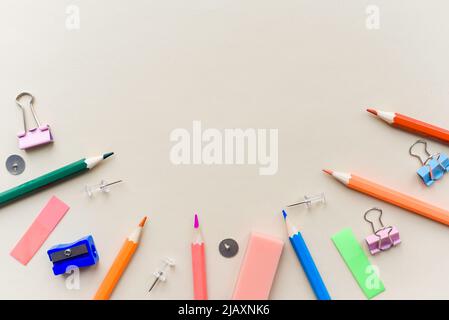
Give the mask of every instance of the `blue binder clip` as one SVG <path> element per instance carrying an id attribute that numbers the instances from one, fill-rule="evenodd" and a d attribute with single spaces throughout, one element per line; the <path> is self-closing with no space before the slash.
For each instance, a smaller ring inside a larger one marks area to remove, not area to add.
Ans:
<path id="1" fill-rule="evenodd" d="M 65 274 L 69 267 L 75 266 L 79 268 L 95 265 L 98 262 L 99 258 L 92 236 L 87 236 L 72 243 L 66 244 L 62 244 L 51 247 L 47 252 L 50 260 L 53 264 L 53 271 L 54 275 Z"/>
<path id="2" fill-rule="evenodd" d="M 437 153 L 432 155 L 427 148 L 427 142 L 423 140 L 418 140 L 411 146 L 409 150 L 409 154 L 414 157 L 419 159 L 422 165 L 417 171 L 417 173 L 426 185 L 426 186 L 430 186 L 437 180 L 441 179 L 445 173 L 449 171 L 449 159 L 447 155 L 442 153 Z M 418 144 L 424 144 L 424 151 L 426 155 L 426 158 L 423 158 L 417 154 L 413 153 L 413 148 Z"/>

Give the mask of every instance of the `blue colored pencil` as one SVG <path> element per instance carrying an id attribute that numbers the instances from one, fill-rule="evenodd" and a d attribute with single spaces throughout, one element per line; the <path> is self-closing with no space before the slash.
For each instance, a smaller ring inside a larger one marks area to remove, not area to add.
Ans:
<path id="1" fill-rule="evenodd" d="M 289 237 L 292 246 L 302 266 L 310 284 L 318 300 L 331 300 L 331 298 L 324 283 L 316 266 L 308 248 L 300 232 L 289 221 L 287 217 L 287 213 L 283 209 L 283 216 L 286 224 Z"/>

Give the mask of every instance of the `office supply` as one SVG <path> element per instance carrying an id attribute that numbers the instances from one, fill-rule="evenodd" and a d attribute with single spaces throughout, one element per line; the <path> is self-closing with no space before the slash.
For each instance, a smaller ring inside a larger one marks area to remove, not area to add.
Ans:
<path id="1" fill-rule="evenodd" d="M 58 275 L 66 273 L 73 266 L 80 268 L 86 267 L 94 265 L 98 262 L 99 258 L 93 237 L 90 235 L 71 243 L 56 245 L 50 248 L 47 252 L 50 260 L 53 264 L 53 268 L 52 268 L 54 275 Z"/>
<path id="2" fill-rule="evenodd" d="M 419 134 L 439 140 L 443 142 L 449 143 L 449 130 L 444 129 L 428 123 L 418 120 L 409 117 L 399 113 L 389 112 L 372 109 L 367 109 L 367 111 L 375 115 L 392 126 L 408 131 Z"/>
<path id="3" fill-rule="evenodd" d="M 155 278 L 149 290 L 150 293 L 154 287 L 155 287 L 157 283 L 166 281 L 168 272 L 169 269 L 175 266 L 175 262 L 173 259 L 169 258 L 164 258 L 162 261 L 162 265 L 157 268 L 153 275 Z"/>
<path id="4" fill-rule="evenodd" d="M 50 126 L 47 124 L 41 124 L 38 118 L 34 108 L 34 98 L 32 94 L 25 92 L 21 92 L 16 98 L 16 102 L 22 112 L 24 130 L 18 133 L 19 143 L 19 148 L 23 150 L 31 148 L 53 142 L 53 136 L 51 132 Z M 28 129 L 26 121 L 25 108 L 20 104 L 20 100 L 24 97 L 30 97 L 29 107 L 32 113 L 34 119 L 36 123 L 37 127 L 32 128 Z"/>
<path id="5" fill-rule="evenodd" d="M 57 198 L 53 196 L 19 241 L 11 252 L 10 255 L 24 265 L 28 265 L 27 264 L 42 245 L 59 222 L 69 210 L 69 206 Z"/>
<path id="6" fill-rule="evenodd" d="M 351 229 L 347 228 L 342 230 L 333 236 L 332 235 L 332 240 L 353 276 L 368 299 L 370 299 L 385 291 L 385 288 L 377 273 L 377 268 L 371 265 L 361 246 L 356 239 Z"/>
<path id="7" fill-rule="evenodd" d="M 302 236 L 298 229 L 292 225 L 288 218 L 287 214 L 285 210 L 282 211 L 285 222 L 290 242 L 302 267 L 313 290 L 315 295 L 318 300 L 332 300 L 323 281 L 314 261 L 310 252 Z"/>
<path id="8" fill-rule="evenodd" d="M 238 243 L 233 239 L 228 238 L 221 241 L 219 245 L 219 251 L 222 256 L 226 258 L 231 258 L 237 255 L 239 248 Z"/>
<path id="9" fill-rule="evenodd" d="M 85 187 L 85 191 L 88 196 L 91 197 L 96 193 L 100 192 L 103 193 L 109 193 L 110 191 L 110 186 L 123 182 L 122 180 L 114 181 L 116 182 L 109 183 L 103 180 L 101 180 L 100 184 L 94 185 L 93 186 L 87 185 Z"/>
<path id="10" fill-rule="evenodd" d="M 410 146 L 409 150 L 409 154 L 414 157 L 420 160 L 422 166 L 417 171 L 417 173 L 424 183 L 428 186 L 432 185 L 435 181 L 441 179 L 445 173 L 449 170 L 449 160 L 448 156 L 442 153 L 431 154 L 428 150 L 427 141 L 422 140 L 418 140 Z M 419 143 L 424 145 L 425 158 L 423 158 L 412 150 L 416 147 Z"/>
<path id="11" fill-rule="evenodd" d="M 232 298 L 234 300 L 268 300 L 274 278 L 277 270 L 284 243 L 282 240 L 266 235 L 260 233 L 252 232 L 249 240 L 244 259 L 243 259 L 239 275 L 237 280 Z"/>
<path id="12" fill-rule="evenodd" d="M 435 206 L 413 197 L 370 181 L 364 178 L 349 173 L 337 172 L 329 170 L 322 170 L 326 173 L 332 176 L 341 183 L 349 188 L 397 206 L 409 211 L 423 216 L 427 218 L 444 224 L 449 226 L 449 211 Z"/>
<path id="13" fill-rule="evenodd" d="M 194 235 L 191 247 L 192 262 L 193 282 L 194 300 L 208 300 L 207 285 L 206 262 L 205 255 L 205 247 L 203 238 L 199 223 L 198 216 L 199 215 L 195 214 L 194 223 Z"/>
<path id="14" fill-rule="evenodd" d="M 18 155 L 12 155 L 7 158 L 7 159 L 5 164 L 8 172 L 13 175 L 19 175 L 23 173 L 26 167 L 24 159 Z"/>
<path id="15" fill-rule="evenodd" d="M 25 196 L 46 186 L 52 185 L 52 184 L 72 177 L 78 174 L 88 171 L 93 168 L 102 161 L 114 154 L 112 153 L 106 153 L 105 155 L 80 160 L 34 179 L 16 187 L 0 193 L 0 206 Z"/>
<path id="16" fill-rule="evenodd" d="M 374 255 L 382 251 L 386 251 L 392 247 L 398 245 L 401 241 L 398 229 L 393 226 L 389 226 L 385 227 L 382 221 L 382 215 L 383 213 L 381 209 L 375 207 L 366 211 L 364 215 L 364 219 L 371 225 L 373 233 L 364 239 L 366 242 L 371 255 Z M 373 221 L 368 219 L 368 214 L 374 211 L 379 212 L 378 221 L 380 228 L 376 228 Z"/>
<path id="17" fill-rule="evenodd" d="M 307 208 L 311 208 L 312 204 L 316 203 L 321 204 L 325 204 L 326 202 L 326 200 L 324 192 L 319 194 L 311 196 L 304 196 L 304 200 L 287 206 L 287 207 L 291 207 L 303 204 L 306 204 Z"/>
<path id="18" fill-rule="evenodd" d="M 127 238 L 121 249 L 110 268 L 94 297 L 95 300 L 108 300 L 121 277 L 123 273 L 127 267 L 137 248 L 139 244 L 139 242 L 143 228 L 148 217 L 144 217 L 141 221 L 138 226 Z"/>

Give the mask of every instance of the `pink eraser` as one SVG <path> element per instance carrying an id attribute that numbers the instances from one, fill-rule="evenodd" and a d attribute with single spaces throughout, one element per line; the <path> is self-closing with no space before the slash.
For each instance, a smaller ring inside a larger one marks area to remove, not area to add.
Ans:
<path id="1" fill-rule="evenodd" d="M 28 265 L 27 264 L 42 245 L 59 222 L 64 216 L 69 209 L 67 205 L 56 197 L 53 196 L 35 220 L 10 253 L 14 258 L 24 265 Z"/>
<path id="2" fill-rule="evenodd" d="M 272 285 L 277 269 L 284 243 L 282 240 L 263 234 L 253 232 L 251 234 L 235 288 L 232 299 L 235 300 L 268 300 Z"/>

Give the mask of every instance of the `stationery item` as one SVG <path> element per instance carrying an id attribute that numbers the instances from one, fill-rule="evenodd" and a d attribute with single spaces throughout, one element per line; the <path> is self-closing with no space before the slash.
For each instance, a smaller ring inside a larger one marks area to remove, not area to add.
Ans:
<path id="1" fill-rule="evenodd" d="M 33 192 L 57 182 L 70 178 L 78 174 L 88 171 L 93 168 L 102 161 L 114 154 L 112 152 L 104 154 L 105 155 L 80 160 L 34 179 L 16 187 L 0 193 L 0 205 L 4 205 L 12 201 L 23 197 L 32 193 Z"/>
<path id="2" fill-rule="evenodd" d="M 311 196 L 304 196 L 304 200 L 287 206 L 287 207 L 291 207 L 303 204 L 306 204 L 307 208 L 311 209 L 312 204 L 316 203 L 321 204 L 325 204 L 326 202 L 326 200 L 324 192 L 322 192 L 322 193 Z"/>
<path id="3" fill-rule="evenodd" d="M 99 258 L 93 237 L 89 235 L 78 240 L 72 243 L 62 244 L 56 245 L 50 248 L 47 252 L 50 260 L 53 264 L 53 271 L 54 275 L 58 275 L 66 273 L 73 266 L 80 268 L 94 265 L 98 262 Z"/>
<path id="4" fill-rule="evenodd" d="M 124 181 L 120 180 L 113 182 L 109 183 L 103 180 L 101 180 L 100 184 L 94 185 L 93 186 L 87 185 L 85 187 L 86 194 L 90 197 L 93 197 L 94 194 L 99 192 L 104 193 L 109 193 L 110 191 L 110 186 L 123 182 Z"/>
<path id="5" fill-rule="evenodd" d="M 357 241 L 351 229 L 347 228 L 342 230 L 333 236 L 332 235 L 332 240 L 336 247 L 355 279 L 367 298 L 371 299 L 386 290 L 378 275 L 377 268 L 371 265 L 361 246 Z"/>
<path id="6" fill-rule="evenodd" d="M 392 247 L 398 245 L 401 241 L 398 229 L 393 226 L 389 226 L 385 227 L 383 223 L 381 218 L 383 213 L 381 209 L 375 207 L 366 211 L 364 215 L 364 219 L 371 225 L 373 233 L 365 238 L 369 250 L 372 256 L 382 251 L 386 251 Z M 368 214 L 374 211 L 379 212 L 378 221 L 380 228 L 376 229 L 373 221 L 368 219 Z"/>
<path id="7" fill-rule="evenodd" d="M 322 170 L 326 173 L 332 176 L 343 184 L 349 188 L 392 204 L 414 213 L 421 215 L 427 218 L 444 224 L 449 226 L 449 211 L 435 206 L 413 197 L 399 192 L 397 191 L 370 181 L 364 178 L 349 173 L 337 172 L 329 170 Z"/>
<path id="8" fill-rule="evenodd" d="M 7 158 L 6 163 L 6 167 L 9 173 L 13 175 L 19 175 L 23 173 L 26 167 L 24 159 L 18 155 L 12 155 Z"/>
<path id="9" fill-rule="evenodd" d="M 429 186 L 433 184 L 437 180 L 441 179 L 446 172 L 449 171 L 449 159 L 447 155 L 442 153 L 431 154 L 428 150 L 427 145 L 427 141 L 421 140 L 417 140 L 409 149 L 409 154 L 414 157 L 420 160 L 422 166 L 417 171 L 417 173 L 426 185 Z M 414 147 L 419 144 L 423 144 L 424 146 L 425 158 L 423 158 L 419 155 L 413 152 Z"/>
<path id="10" fill-rule="evenodd" d="M 16 102 L 19 108 L 21 108 L 22 113 L 24 130 L 18 133 L 19 143 L 19 148 L 23 150 L 46 144 L 53 142 L 53 136 L 51 132 L 49 124 L 41 124 L 38 118 L 34 108 L 34 98 L 32 94 L 25 92 L 21 92 L 16 98 Z M 26 121 L 25 108 L 18 102 L 24 97 L 30 97 L 29 106 L 31 111 L 34 119 L 36 123 L 37 127 L 32 128 L 28 129 Z"/>
<path id="11" fill-rule="evenodd" d="M 399 113 L 389 112 L 372 109 L 367 109 L 367 111 L 375 115 L 389 124 L 404 130 L 430 137 L 439 140 L 443 142 L 449 143 L 449 130 L 444 129 L 428 123 L 418 120 L 409 117 Z"/>
<path id="12" fill-rule="evenodd" d="M 194 235 L 193 240 L 191 246 L 192 264 L 193 278 L 193 282 L 194 300 L 208 300 L 207 285 L 206 265 L 205 256 L 205 247 L 203 237 L 201 231 L 197 214 L 195 214 L 194 223 Z"/>
<path id="13" fill-rule="evenodd" d="M 164 258 L 162 261 L 162 265 L 157 268 L 153 275 L 155 278 L 149 290 L 150 293 L 154 287 L 155 287 L 157 283 L 166 281 L 168 272 L 169 269 L 174 267 L 175 266 L 175 262 L 173 259 L 169 258 Z"/>
<path id="14" fill-rule="evenodd" d="M 229 238 L 221 241 L 219 245 L 219 251 L 222 256 L 226 258 L 231 258 L 237 255 L 237 254 L 239 250 L 239 246 L 237 242 L 233 239 Z"/>
<path id="15" fill-rule="evenodd" d="M 148 217 L 144 217 L 141 221 L 136 229 L 129 235 L 115 259 L 104 279 L 97 291 L 94 297 L 95 300 L 108 300 L 117 284 L 132 258 L 139 244 L 139 242 L 143 228 Z"/>
<path id="16" fill-rule="evenodd" d="M 27 265 L 30 260 L 42 245 L 59 222 L 69 210 L 69 206 L 54 196 L 53 196 L 36 218 L 32 224 L 13 249 L 10 254 L 17 260 L 24 265 Z"/>
<path id="17" fill-rule="evenodd" d="M 252 232 L 251 234 L 234 291 L 232 298 L 234 300 L 268 300 L 274 278 L 277 270 L 284 243 L 282 240 L 264 234 Z"/>
<path id="18" fill-rule="evenodd" d="M 324 283 L 308 248 L 301 234 L 296 227 L 291 224 L 288 218 L 287 214 L 285 210 L 282 211 L 285 222 L 290 242 L 296 254 L 298 259 L 301 264 L 309 282 L 318 300 L 331 300 L 331 298 Z"/>

